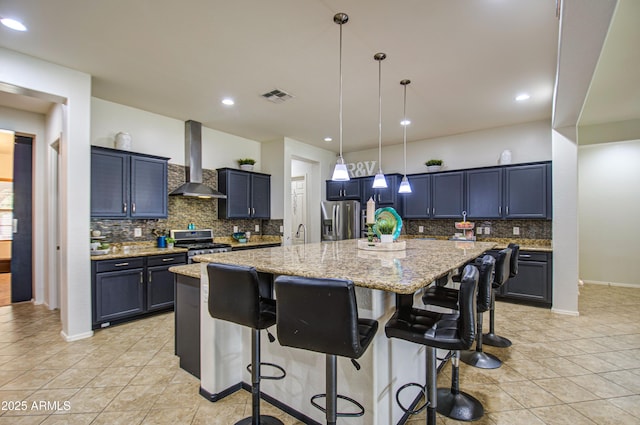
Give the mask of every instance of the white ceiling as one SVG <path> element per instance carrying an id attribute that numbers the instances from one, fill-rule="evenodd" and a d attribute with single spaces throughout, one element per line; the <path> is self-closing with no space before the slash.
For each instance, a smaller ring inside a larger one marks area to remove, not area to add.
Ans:
<path id="1" fill-rule="evenodd" d="M 348 152 L 378 145 L 378 66 L 373 53 L 385 52 L 388 58 L 382 62 L 383 144 L 401 143 L 402 92 L 401 79 L 412 79 L 407 91 L 407 116 L 413 121 L 407 132 L 410 141 L 551 118 L 556 66 L 558 31 L 555 0 L 397 0 L 393 2 L 377 0 L 244 0 L 240 1 L 184 0 L 121 0 L 99 1 L 75 0 L 40 1 L 4 0 L 0 5 L 0 16 L 20 18 L 30 30 L 23 34 L 0 27 L 0 46 L 91 74 L 93 78 L 92 96 L 182 120 L 195 119 L 208 127 L 262 142 L 286 137 L 338 151 L 338 66 L 339 26 L 332 22 L 334 13 L 345 12 L 351 19 L 343 26 L 344 150 Z M 283 104 L 272 104 L 259 95 L 277 88 L 295 96 Z M 532 94 L 528 102 L 516 103 L 513 98 L 522 91 Z M 237 105 L 227 108 L 219 102 L 225 96 L 234 97 Z M 330 144 L 323 141 L 325 135 L 335 138 Z"/>

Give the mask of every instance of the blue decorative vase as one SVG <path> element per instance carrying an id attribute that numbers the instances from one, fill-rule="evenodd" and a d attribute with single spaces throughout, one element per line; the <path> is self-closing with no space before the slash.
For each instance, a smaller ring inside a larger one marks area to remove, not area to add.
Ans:
<path id="1" fill-rule="evenodd" d="M 161 236 L 157 237 L 157 247 L 160 248 L 166 248 L 167 244 L 166 243 L 166 236 Z"/>

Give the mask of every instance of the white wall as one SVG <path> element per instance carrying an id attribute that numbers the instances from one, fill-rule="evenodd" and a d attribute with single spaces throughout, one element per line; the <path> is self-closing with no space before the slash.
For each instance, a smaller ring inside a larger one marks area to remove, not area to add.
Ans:
<path id="1" fill-rule="evenodd" d="M 638 242 L 640 235 L 640 229 L 636 224 L 640 207 L 640 140 L 601 144 L 580 147 L 578 152 L 579 174 L 579 241 L 580 277 L 587 282 L 601 282 L 640 286 L 640 246 Z"/>
<path id="2" fill-rule="evenodd" d="M 60 186 L 61 235 L 60 239 L 61 301 L 62 335 L 67 341 L 91 336 L 91 303 L 89 250 L 86 249 L 86 235 L 89 227 L 90 207 L 89 195 L 90 189 L 90 113 L 91 77 L 87 74 L 14 52 L 0 47 L 0 81 L 18 87 L 25 88 L 44 95 L 47 99 L 55 98 L 66 104 L 63 113 L 63 136 L 61 141 Z"/>
<path id="3" fill-rule="evenodd" d="M 462 134 L 407 143 L 407 174 L 426 172 L 425 162 L 430 159 L 444 159 L 444 169 L 461 169 L 497 165 L 501 152 L 506 149 L 512 150 L 512 163 L 519 163 L 551 160 L 552 155 L 551 148 L 551 125 L 549 121 L 538 121 L 518 125 L 471 132 Z M 382 168 L 384 173 L 403 173 L 404 162 L 403 155 L 403 145 L 399 144 L 382 148 Z M 378 149 L 371 149 L 344 154 L 345 161 L 349 163 L 353 162 L 378 160 Z"/>
<path id="4" fill-rule="evenodd" d="M 128 132 L 132 138 L 132 151 L 154 155 L 169 157 L 171 163 L 185 165 L 184 141 L 185 137 L 185 125 L 183 121 L 100 99 L 94 97 L 90 100 L 92 104 L 91 125 L 91 145 L 113 148 L 115 136 L 118 132 Z M 249 157 L 257 160 L 255 170 L 260 171 L 262 166 L 260 157 L 261 147 L 259 142 L 204 127 L 202 131 L 203 168 L 212 169 L 227 167 L 237 168 L 237 159 Z"/>

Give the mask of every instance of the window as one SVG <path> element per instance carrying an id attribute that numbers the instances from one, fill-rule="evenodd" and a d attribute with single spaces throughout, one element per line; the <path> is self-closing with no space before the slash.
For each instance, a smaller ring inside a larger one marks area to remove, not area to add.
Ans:
<path id="1" fill-rule="evenodd" d="M 10 181 L 0 181 L 0 240 L 12 240 L 13 203 L 13 183 Z"/>

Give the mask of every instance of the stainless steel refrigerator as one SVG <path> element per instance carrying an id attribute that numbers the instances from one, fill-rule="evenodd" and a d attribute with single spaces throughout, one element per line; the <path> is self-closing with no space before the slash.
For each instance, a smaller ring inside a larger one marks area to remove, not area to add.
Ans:
<path id="1" fill-rule="evenodd" d="M 347 239 L 352 239 L 361 237 L 360 232 L 360 203 L 357 201 L 321 201 L 322 241 L 333 241 Z"/>

